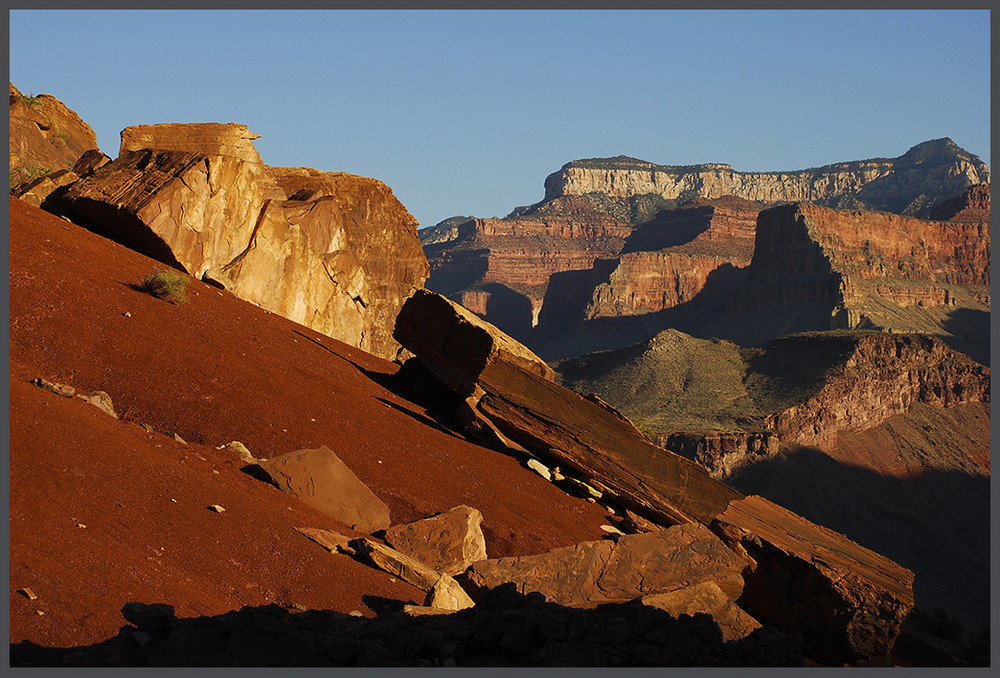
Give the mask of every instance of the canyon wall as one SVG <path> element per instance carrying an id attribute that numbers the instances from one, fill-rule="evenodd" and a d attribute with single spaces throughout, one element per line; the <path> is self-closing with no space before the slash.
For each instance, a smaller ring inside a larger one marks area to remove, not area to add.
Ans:
<path id="1" fill-rule="evenodd" d="M 545 201 L 559 196 L 598 193 L 619 197 L 653 193 L 667 199 L 715 198 L 727 195 L 769 203 L 807 201 L 845 208 L 858 207 L 922 216 L 936 204 L 961 192 L 970 185 L 989 182 L 989 169 L 979 158 L 962 150 L 948 138 L 920 143 L 898 158 L 843 162 L 792 172 L 737 172 L 730 165 L 716 163 L 685 166 L 663 166 L 624 156 L 570 162 L 545 179 Z"/>

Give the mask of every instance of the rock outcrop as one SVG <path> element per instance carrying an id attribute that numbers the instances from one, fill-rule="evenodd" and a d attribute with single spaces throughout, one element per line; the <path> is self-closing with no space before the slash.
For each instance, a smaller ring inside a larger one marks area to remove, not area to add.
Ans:
<path id="1" fill-rule="evenodd" d="M 48 94 L 25 96 L 11 83 L 9 87 L 10 144 L 9 163 L 11 191 L 22 184 L 62 170 L 72 170 L 79 159 L 88 151 L 98 151 L 95 132 L 77 114 L 56 98 Z"/>
<path id="2" fill-rule="evenodd" d="M 736 172 L 730 165 L 717 163 L 686 166 L 664 166 L 624 156 L 573 161 L 545 179 L 545 200 L 571 195 L 583 195 L 595 192 L 617 197 L 652 194 L 668 199 L 715 198 L 725 195 L 772 203 L 807 201 L 841 208 L 864 208 L 921 216 L 942 200 L 958 194 L 970 185 L 989 182 L 989 169 L 979 158 L 961 149 L 950 139 L 944 138 L 918 144 L 899 157 L 844 162 L 792 172 Z"/>
<path id="3" fill-rule="evenodd" d="M 816 525 L 761 497 L 752 496 L 732 503 L 713 525 L 714 530 L 753 561 L 753 573 L 746 578 L 746 587 L 738 603 L 751 615 L 781 628 L 795 629 L 804 635 L 806 655 L 834 664 L 844 658 L 872 657 L 888 653 L 899 631 L 900 625 L 913 606 L 913 573 L 882 556 L 859 547 L 848 555 L 843 550 L 844 537 L 832 531 Z"/>
<path id="4" fill-rule="evenodd" d="M 929 336 L 861 331 L 801 334 L 778 338 L 755 348 L 741 348 L 730 342 L 695 338 L 674 330 L 667 330 L 634 347 L 561 361 L 557 366 L 560 383 L 580 392 L 594 393 L 637 422 L 656 443 L 701 463 L 716 477 L 726 477 L 740 467 L 777 454 L 780 444 L 807 445 L 827 450 L 836 445 L 839 434 L 872 429 L 920 404 L 944 408 L 990 400 L 990 370 Z"/>
<path id="5" fill-rule="evenodd" d="M 59 202 L 59 209 L 81 224 L 166 263 L 225 288 L 244 299 L 352 345 L 384 357 L 394 358 L 399 347 L 391 338 L 391 324 L 404 299 L 426 279 L 428 268 L 416 234 L 416 223 L 385 185 L 375 180 L 345 174 L 264 166 L 252 145 L 253 134 L 243 125 L 196 124 L 140 126 L 123 131 L 121 156 L 70 186 Z"/>
<path id="6" fill-rule="evenodd" d="M 390 524 L 389 508 L 328 448 L 323 447 L 282 454 L 259 462 L 258 466 L 280 490 L 287 492 L 354 529 L 364 532 L 371 532 L 388 528 Z"/>
<path id="7" fill-rule="evenodd" d="M 702 467 L 652 444 L 626 418 L 598 398 L 586 399 L 497 355 L 479 373 L 465 402 L 466 416 L 462 419 L 472 433 L 485 439 L 484 429 L 493 432 L 492 446 L 514 454 L 530 453 L 601 490 L 603 497 L 659 526 L 699 524 L 720 527 L 719 519 L 745 497 L 710 477 Z M 788 567 L 788 553 L 794 554 L 792 587 L 818 585 L 825 591 L 819 598 L 789 590 L 788 596 L 809 608 L 805 618 L 773 615 L 763 606 L 758 622 L 806 635 L 808 644 L 828 660 L 849 661 L 889 651 L 904 616 L 912 606 L 912 573 L 837 534 L 814 525 L 796 515 L 761 509 L 758 502 L 748 502 L 750 521 L 729 517 L 724 524 L 737 526 L 723 533 L 737 553 L 746 553 L 742 533 L 734 537 L 737 528 L 746 532 L 761 545 L 744 577 L 770 579 L 770 573 Z M 598 545 L 573 547 L 570 589 L 579 588 L 579 574 L 595 569 L 611 572 L 610 561 L 589 551 L 609 548 Z M 423 351 L 420 335 L 439 336 L 442 317 L 432 322 L 408 322 L 404 333 L 397 329 L 396 337 L 421 360 Z M 845 581 L 842 588 L 828 582 L 837 576 L 823 569 L 825 551 L 832 550 L 852 568 L 858 578 Z M 420 311 L 423 305 L 443 306 L 429 295 L 411 297 L 401 314 L 411 318 L 433 317 Z M 433 374 L 446 374 L 440 353 L 432 353 L 427 367 Z M 524 575 L 533 581 L 549 580 L 546 575 Z M 654 540 L 659 531 L 653 530 L 640 536 Z M 812 542 L 812 532 L 822 532 L 823 540 Z M 626 569 L 626 579 L 643 568 Z M 475 332 L 487 336 L 493 331 L 482 327 Z M 458 323 L 458 311 L 450 323 Z M 771 524 L 765 516 L 776 516 Z"/>

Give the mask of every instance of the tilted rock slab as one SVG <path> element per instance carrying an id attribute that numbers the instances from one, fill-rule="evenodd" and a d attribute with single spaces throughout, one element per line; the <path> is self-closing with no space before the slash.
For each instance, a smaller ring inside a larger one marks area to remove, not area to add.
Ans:
<path id="1" fill-rule="evenodd" d="M 279 455 L 259 462 L 259 466 L 279 488 L 354 529 L 364 532 L 372 532 L 387 528 L 390 524 L 389 508 L 328 448 L 323 446 Z"/>
<path id="2" fill-rule="evenodd" d="M 421 362 L 444 384 L 464 397 L 471 395 L 484 369 L 494 361 L 503 361 L 520 367 L 528 372 L 547 380 L 554 380 L 555 373 L 547 364 L 524 346 L 463 307 L 436 293 L 420 288 L 405 302 L 397 316 L 393 336 L 404 346 L 420 357 Z"/>
<path id="3" fill-rule="evenodd" d="M 571 468 L 587 482 L 595 481 L 621 501 L 668 524 L 710 520 L 740 494 L 715 480 L 699 465 L 655 446 L 626 419 L 604 403 L 584 398 L 550 381 L 553 371 L 526 348 L 470 312 L 439 295 L 421 289 L 405 303 L 397 320 L 394 336 L 406 348 L 414 352 L 436 378 L 460 395 L 472 396 L 467 403 L 475 415 L 500 429 L 502 439 L 508 439 L 542 457 L 554 457 L 562 467 Z"/>
<path id="4" fill-rule="evenodd" d="M 754 563 L 738 604 L 762 623 L 803 634 L 807 655 L 832 664 L 888 654 L 899 632 L 900 625 L 913 606 L 913 573 L 892 561 L 850 541 L 838 533 L 815 524 L 759 496 L 752 496 L 732 503 L 713 524 L 713 530 L 734 548 L 742 550 Z"/>
<path id="5" fill-rule="evenodd" d="M 751 562 L 731 550 L 703 525 L 693 523 L 648 533 L 622 536 L 615 541 L 607 540 L 586 542 L 536 555 L 485 560 L 473 564 L 466 575 L 467 582 L 477 590 L 490 589 L 513 582 L 520 593 L 542 592 L 548 601 L 566 605 L 592 604 L 633 600 L 654 593 L 665 593 L 703 582 L 713 582 L 733 601 L 741 594 L 743 586 L 741 573 Z"/>
<path id="6" fill-rule="evenodd" d="M 211 280 L 241 298 L 349 344 L 389 359 L 396 357 L 399 346 L 391 337 L 392 322 L 406 297 L 427 279 L 428 266 L 416 233 L 416 222 L 381 181 L 340 173 L 264 166 L 251 143 L 256 136 L 241 124 L 143 125 L 123 131 L 120 157 L 70 186 L 57 207 L 74 221 L 199 278 Z"/>
<path id="7" fill-rule="evenodd" d="M 482 514 L 476 509 L 462 505 L 435 516 L 405 524 L 393 526 L 386 530 L 384 538 L 393 548 L 422 562 L 442 573 L 453 575 L 464 571 L 473 563 L 487 558 L 485 539 L 481 528 Z"/>
<path id="8" fill-rule="evenodd" d="M 410 584 L 425 591 L 431 591 L 443 575 L 427 565 L 416 559 L 370 539 L 361 537 L 350 541 L 349 544 L 361 555 L 367 558 L 379 568 L 396 576 Z"/>
<path id="9" fill-rule="evenodd" d="M 810 596 L 792 587 L 781 596 L 794 601 L 802 611 L 789 617 L 778 607 L 759 605 L 746 610 L 761 623 L 805 635 L 816 652 L 832 663 L 883 654 L 898 634 L 901 622 L 912 605 L 912 573 L 887 559 L 801 517 L 755 498 L 749 502 L 741 493 L 710 477 L 703 467 L 652 444 L 625 417 L 598 399 L 586 399 L 524 368 L 498 351 L 481 350 L 478 375 L 465 363 L 447 364 L 448 355 L 462 355 L 458 348 L 430 353 L 428 368 L 435 376 L 461 370 L 473 384 L 452 378 L 451 383 L 464 389 L 467 407 L 499 432 L 499 436 L 543 459 L 554 458 L 561 468 L 571 470 L 628 510 L 661 525 L 696 523 L 715 526 L 733 548 L 740 547 L 756 562 L 753 579 L 776 588 L 815 584 L 828 590 L 830 595 Z M 395 336 L 423 362 L 426 347 L 442 343 L 441 325 L 458 326 L 459 319 L 438 318 L 435 323 L 410 322 L 402 332 L 398 322 Z M 601 571 L 590 551 L 605 552 L 612 547 L 599 543 L 589 546 L 579 545 L 565 557 L 576 562 L 573 587 L 592 576 L 582 573 Z M 476 326 L 484 321 L 462 316 L 463 328 L 473 345 L 492 347 L 491 330 Z M 401 314 L 419 320 L 428 293 L 410 299 Z M 763 576 L 787 568 L 790 557 L 796 573 L 792 580 Z M 830 561 L 839 563 L 835 583 L 828 579 Z M 487 565 L 472 565 L 466 576 L 472 576 Z M 448 306 L 435 301 L 432 306 L 439 315 Z M 745 533 L 750 546 L 741 545 Z"/>

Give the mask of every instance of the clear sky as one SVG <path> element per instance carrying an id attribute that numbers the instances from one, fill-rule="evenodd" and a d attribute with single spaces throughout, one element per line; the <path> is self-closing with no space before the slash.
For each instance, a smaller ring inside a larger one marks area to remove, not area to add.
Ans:
<path id="1" fill-rule="evenodd" d="M 10 12 L 10 81 L 25 94 L 50 93 L 63 101 L 95 129 L 101 150 L 115 158 L 124 126 L 168 122 L 240 122 L 262 136 L 255 144 L 266 164 L 349 172 L 384 180 L 424 228 L 452 215 L 499 216 L 542 199 L 544 178 L 570 160 L 623 154 L 662 164 L 730 163 L 738 171 L 802 169 L 840 161 L 897 156 L 919 142 L 946 136 L 990 164 L 990 15 L 987 10 L 779 11 L 662 10 L 534 11 L 311 11 L 19 11 Z"/>

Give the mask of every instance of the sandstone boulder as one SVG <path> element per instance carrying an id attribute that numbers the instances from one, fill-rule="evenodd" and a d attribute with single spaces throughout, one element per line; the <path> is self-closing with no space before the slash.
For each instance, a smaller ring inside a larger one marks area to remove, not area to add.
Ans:
<path id="1" fill-rule="evenodd" d="M 890 560 L 850 541 L 838 533 L 816 525 L 757 495 L 731 503 L 712 527 L 732 548 L 741 550 L 754 564 L 745 575 L 746 585 L 738 604 L 760 622 L 783 630 L 803 634 L 806 655 L 828 663 L 836 664 L 888 654 L 899 632 L 901 623 L 913 606 L 913 573 Z"/>
<path id="2" fill-rule="evenodd" d="M 280 455 L 260 462 L 259 466 L 279 488 L 349 526 L 363 532 L 371 532 L 387 528 L 390 524 L 389 509 L 329 448 L 323 446 L 315 449 L 307 449 Z"/>
<path id="3" fill-rule="evenodd" d="M 470 564 L 487 558 L 485 540 L 481 527 L 482 515 L 478 510 L 462 505 L 435 516 L 409 523 L 390 527 L 385 533 L 385 541 L 398 551 L 417 559 L 440 572 L 452 575 L 463 572 Z"/>
<path id="4" fill-rule="evenodd" d="M 497 362 L 509 363 L 545 379 L 552 380 L 555 374 L 549 366 L 524 346 L 466 309 L 440 295 L 422 289 L 416 291 L 404 304 L 397 317 L 393 336 L 406 348 L 415 353 L 437 379 L 463 397 L 471 396 L 480 375 L 491 364 Z"/>
<path id="5" fill-rule="evenodd" d="M 541 592 L 548 601 L 566 605 L 589 605 L 604 602 L 633 600 L 650 594 L 669 592 L 703 582 L 713 582 L 733 601 L 739 596 L 743 587 L 741 573 L 751 562 L 730 550 L 703 525 L 692 523 L 650 533 L 620 536 L 615 542 L 605 541 L 586 542 L 536 555 L 485 560 L 473 564 L 465 577 L 475 590 L 491 589 L 513 582 L 520 593 Z"/>
<path id="6" fill-rule="evenodd" d="M 114 409 L 111 397 L 105 391 L 95 391 L 88 393 L 77 393 L 76 396 L 93 405 L 110 416 L 117 419 L 118 416 Z"/>
<path id="7" fill-rule="evenodd" d="M 207 279 L 248 301 L 352 345 L 390 359 L 395 357 L 400 347 L 391 337 L 392 322 L 403 302 L 427 278 L 427 263 L 416 236 L 416 222 L 382 182 L 341 173 L 307 172 L 307 179 L 323 182 L 326 192 L 311 200 L 289 200 L 275 175 L 292 188 L 297 175 L 263 165 L 252 144 L 253 135 L 243 124 L 145 125 L 123 131 L 120 157 L 76 182 L 59 199 L 57 208 L 78 223 L 197 277 Z"/>
<path id="8" fill-rule="evenodd" d="M 426 599 L 426 606 L 437 609 L 454 611 L 468 608 L 473 606 L 474 602 L 456 580 L 447 574 L 443 574 L 433 586 Z"/>
<path id="9" fill-rule="evenodd" d="M 51 95 L 25 96 L 10 83 L 10 155 L 9 160 L 11 188 L 44 175 L 53 173 L 59 170 L 72 170 L 75 164 L 84 153 L 98 148 L 94 131 L 77 114 Z"/>

